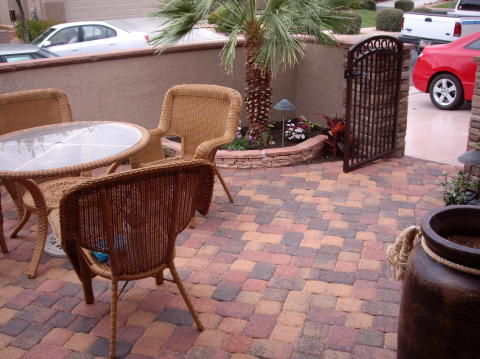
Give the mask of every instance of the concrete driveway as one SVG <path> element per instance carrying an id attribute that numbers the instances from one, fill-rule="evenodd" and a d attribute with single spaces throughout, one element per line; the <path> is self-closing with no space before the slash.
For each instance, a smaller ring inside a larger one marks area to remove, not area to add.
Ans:
<path id="1" fill-rule="evenodd" d="M 456 158 L 466 151 L 471 105 L 467 102 L 459 110 L 449 111 L 439 110 L 430 101 L 429 95 L 418 91 L 412 85 L 410 92 L 407 125 L 406 146 L 405 155 L 452 165 L 463 166 Z"/>

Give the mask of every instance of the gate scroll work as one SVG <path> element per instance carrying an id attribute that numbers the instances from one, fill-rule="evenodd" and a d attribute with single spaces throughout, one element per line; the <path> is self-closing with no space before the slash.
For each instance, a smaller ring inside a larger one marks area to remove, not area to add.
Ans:
<path id="1" fill-rule="evenodd" d="M 345 121 L 346 125 L 346 131 L 344 139 L 344 171 L 348 172 L 382 157 L 390 155 L 395 151 L 397 123 L 398 119 L 403 56 L 402 57 L 403 44 L 395 38 L 388 36 L 373 36 L 353 46 L 348 50 L 347 65 L 345 72 L 345 77 L 347 81 Z"/>

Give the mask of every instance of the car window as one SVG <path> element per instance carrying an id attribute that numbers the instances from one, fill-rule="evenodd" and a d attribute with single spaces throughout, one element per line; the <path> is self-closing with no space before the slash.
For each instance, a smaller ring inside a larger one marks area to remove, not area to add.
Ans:
<path id="1" fill-rule="evenodd" d="M 22 61 L 31 60 L 35 58 L 32 54 L 17 54 L 13 55 L 3 55 L 5 62 L 11 62 Z"/>
<path id="2" fill-rule="evenodd" d="M 83 31 L 83 37 L 84 41 L 90 41 L 108 38 L 116 36 L 116 31 L 108 27 L 100 25 L 88 25 L 82 27 Z"/>
<path id="3" fill-rule="evenodd" d="M 42 33 L 36 38 L 32 41 L 32 44 L 37 45 L 38 45 L 44 40 L 53 32 L 56 30 L 53 28 L 49 28 Z"/>
<path id="4" fill-rule="evenodd" d="M 458 9 L 461 10 L 465 10 L 480 11 L 480 0 L 461 0 L 458 5 Z"/>
<path id="5" fill-rule="evenodd" d="M 480 50 L 480 39 L 478 39 L 474 41 L 465 46 L 466 49 L 479 50 Z"/>
<path id="6" fill-rule="evenodd" d="M 77 27 L 70 27 L 68 28 L 62 29 L 52 36 L 50 40 L 52 45 L 56 46 L 57 45 L 62 45 L 76 43 L 80 41 L 79 38 L 79 28 Z"/>

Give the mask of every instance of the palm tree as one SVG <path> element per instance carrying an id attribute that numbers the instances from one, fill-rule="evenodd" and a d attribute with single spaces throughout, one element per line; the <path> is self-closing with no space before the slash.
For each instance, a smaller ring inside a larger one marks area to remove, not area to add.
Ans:
<path id="1" fill-rule="evenodd" d="M 21 21 L 23 29 L 24 42 L 27 43 L 29 43 L 30 42 L 29 31 L 25 16 L 23 5 L 21 1 L 22 0 L 16 0 L 16 3 L 19 10 Z"/>
<path id="2" fill-rule="evenodd" d="M 321 0 L 267 0 L 263 9 L 258 11 L 258 0 L 170 0 L 160 6 L 153 16 L 159 17 L 162 23 L 157 35 L 152 40 L 152 44 L 159 46 L 160 53 L 179 40 L 198 24 L 222 6 L 220 22 L 231 32 L 221 52 L 221 58 L 228 71 L 232 71 L 235 57 L 238 36 L 243 35 L 245 42 L 245 104 L 247 112 L 249 127 L 248 133 L 256 142 L 267 129 L 271 107 L 271 78 L 280 68 L 284 69 L 293 66 L 304 54 L 305 42 L 296 34 L 310 35 L 323 44 L 335 44 L 329 30 L 345 29 L 351 20 L 338 14 Z"/>

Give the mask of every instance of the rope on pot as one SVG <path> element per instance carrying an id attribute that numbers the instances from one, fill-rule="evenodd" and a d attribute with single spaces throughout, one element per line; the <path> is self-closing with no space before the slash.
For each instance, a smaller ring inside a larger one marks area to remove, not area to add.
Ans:
<path id="1" fill-rule="evenodd" d="M 390 265 L 391 275 L 392 279 L 402 280 L 404 279 L 405 271 L 407 263 L 408 258 L 412 249 L 414 245 L 414 241 L 417 236 L 421 234 L 420 226 L 410 226 L 403 230 L 396 238 L 394 243 L 390 244 L 387 248 L 387 260 Z"/>
<path id="2" fill-rule="evenodd" d="M 420 239 L 421 244 L 424 251 L 429 257 L 436 261 L 453 269 L 467 273 L 480 276 L 480 269 L 470 267 L 455 263 L 444 258 L 433 252 L 428 246 L 422 234 L 419 226 L 410 226 L 403 230 L 396 238 L 394 243 L 390 244 L 387 248 L 387 260 L 390 265 L 391 275 L 392 279 L 403 280 L 405 273 L 408 258 L 414 246 L 414 242 L 418 235 Z"/>

